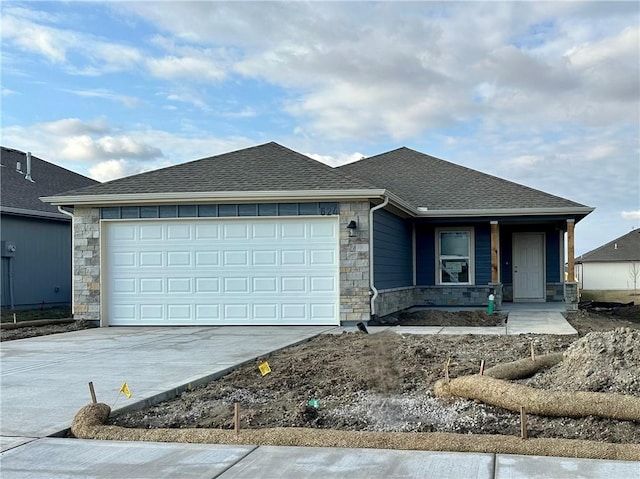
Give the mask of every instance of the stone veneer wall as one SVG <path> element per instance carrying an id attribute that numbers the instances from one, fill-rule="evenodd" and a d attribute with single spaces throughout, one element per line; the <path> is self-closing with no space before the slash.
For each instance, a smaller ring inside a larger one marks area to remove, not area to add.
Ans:
<path id="1" fill-rule="evenodd" d="M 380 317 L 395 313 L 411 307 L 415 305 L 414 296 L 414 286 L 392 289 L 380 291 L 378 292 L 378 296 L 375 301 L 375 316 Z"/>
<path id="2" fill-rule="evenodd" d="M 546 302 L 560 302 L 564 301 L 564 295 L 565 297 L 564 288 L 564 283 L 546 283 Z"/>
<path id="3" fill-rule="evenodd" d="M 567 282 L 563 284 L 564 290 L 564 298 L 566 305 L 566 312 L 573 312 L 578 311 L 579 299 L 578 282 Z"/>
<path id="4" fill-rule="evenodd" d="M 340 238 L 340 322 L 354 322 L 366 321 L 370 320 L 369 251 L 369 202 L 345 202 L 340 204 L 340 218 L 339 222 Z M 355 220 L 357 224 L 356 236 L 350 237 L 347 226 L 351 220 Z"/>
<path id="5" fill-rule="evenodd" d="M 100 321 L 100 212 L 99 208 L 76 207 L 74 211 L 73 228 L 73 264 L 74 268 L 73 275 L 73 316 L 77 320 Z"/>
<path id="6" fill-rule="evenodd" d="M 414 299 L 416 305 L 453 306 L 471 306 L 486 305 L 488 302 L 488 297 L 491 291 L 496 291 L 496 285 L 483 285 L 451 286 L 438 285 L 436 286 L 416 286 Z M 502 302 L 502 292 L 500 287 L 499 301 Z"/>

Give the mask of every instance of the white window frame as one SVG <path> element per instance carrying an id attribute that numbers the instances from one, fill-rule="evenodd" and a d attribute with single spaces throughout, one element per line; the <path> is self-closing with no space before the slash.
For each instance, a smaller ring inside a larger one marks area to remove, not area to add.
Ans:
<path id="1" fill-rule="evenodd" d="M 435 262 L 436 284 L 446 286 L 471 285 L 475 285 L 475 265 L 474 252 L 475 248 L 474 227 L 442 227 L 435 230 L 436 239 Z M 469 268 L 469 282 L 463 282 L 451 283 L 442 281 L 441 258 L 441 234 L 446 232 L 449 233 L 454 232 L 467 233 L 469 236 L 469 252 L 468 256 Z"/>

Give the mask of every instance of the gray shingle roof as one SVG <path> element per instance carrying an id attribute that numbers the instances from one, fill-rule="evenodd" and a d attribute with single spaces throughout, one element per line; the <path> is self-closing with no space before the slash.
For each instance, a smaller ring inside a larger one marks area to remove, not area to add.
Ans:
<path id="1" fill-rule="evenodd" d="M 63 192 L 65 196 L 104 195 L 108 194 L 185 192 L 274 191 L 363 189 L 368 189 L 372 186 L 364 181 L 349 177 L 324 164 L 270 141 L 269 143 L 198 160 L 115 180 L 79 190 Z"/>
<path id="2" fill-rule="evenodd" d="M 85 187 L 99 182 L 68 170 L 33 156 L 31 162 L 31 174 L 33 182 L 27 181 L 25 177 L 27 166 L 26 153 L 0 146 L 0 172 L 1 180 L 0 203 L 3 212 L 16 210 L 35 215 L 43 213 L 50 214 L 59 214 L 57 207 L 41 201 L 38 197 L 54 195 L 72 189 Z M 21 162 L 22 174 L 17 171 L 17 162 Z"/>
<path id="3" fill-rule="evenodd" d="M 619 262 L 640 261 L 640 229 L 635 229 L 630 232 L 576 258 L 576 262 L 582 263 L 591 262 Z"/>
<path id="4" fill-rule="evenodd" d="M 379 188 L 387 189 L 417 207 L 426 207 L 430 210 L 460 210 L 475 209 L 480 210 L 514 208 L 545 208 L 584 207 L 584 205 L 531 188 L 445 161 L 402 146 L 398 149 L 339 167 L 339 171 L 364 179 Z"/>

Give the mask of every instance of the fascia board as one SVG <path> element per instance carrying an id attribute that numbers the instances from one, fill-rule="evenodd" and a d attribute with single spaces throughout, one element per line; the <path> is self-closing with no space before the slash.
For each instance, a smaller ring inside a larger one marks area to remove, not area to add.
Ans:
<path id="1" fill-rule="evenodd" d="M 237 202 L 241 203 L 261 201 L 292 200 L 332 201 L 362 199 L 380 197 L 385 194 L 385 189 L 359 189 L 355 190 L 305 190 L 249 191 L 209 192 L 176 192 L 154 193 L 106 194 L 98 195 L 56 196 L 40 197 L 42 201 L 56 205 L 106 206 L 110 205 L 143 204 L 183 204 L 195 202 Z"/>
<path id="2" fill-rule="evenodd" d="M 69 221 L 69 217 L 60 213 L 56 213 L 34 210 L 2 206 L 0 209 L 1 213 L 30 217 L 37 218 L 54 219 L 59 220 Z"/>
<path id="3" fill-rule="evenodd" d="M 589 207 L 571 207 L 549 208 L 524 208 L 502 209 L 446 210 L 433 210 L 423 207 L 417 207 L 417 217 L 475 217 L 498 216 L 534 216 L 557 215 L 587 215 L 596 209 Z"/>

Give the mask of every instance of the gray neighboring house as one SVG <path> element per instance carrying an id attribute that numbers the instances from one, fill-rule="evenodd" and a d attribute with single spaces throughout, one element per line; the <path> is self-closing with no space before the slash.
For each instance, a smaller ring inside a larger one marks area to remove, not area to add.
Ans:
<path id="1" fill-rule="evenodd" d="M 580 289 L 589 290 L 624 290 L 631 291 L 640 289 L 640 229 L 634 229 L 628 233 L 605 244 L 576 258 L 575 262 L 576 276 Z"/>
<path id="2" fill-rule="evenodd" d="M 266 144 L 177 165 L 42 199 L 74 210 L 75 317 L 99 322 L 103 325 L 307 325 L 352 323 L 390 314 L 415 305 L 483 306 L 492 292 L 499 307 L 502 301 L 567 301 L 568 309 L 577 305 L 577 285 L 571 276 L 564 278 L 565 236 L 569 261 L 573 263 L 574 228 L 593 208 L 404 148 L 333 168 L 272 142 Z"/>
<path id="3" fill-rule="evenodd" d="M 40 196 L 48 196 L 72 189 L 95 185 L 96 181 L 75 173 L 23 152 L 1 146 L 0 161 L 1 189 L 0 194 L 0 219 L 2 264 L 1 273 L 1 299 L 3 308 L 25 309 L 38 307 L 70 304 L 72 287 L 72 240 L 71 216 L 59 212 L 58 208 L 40 200 Z"/>

